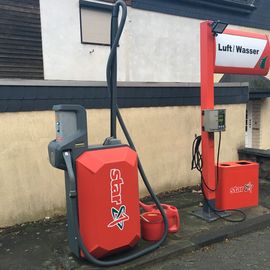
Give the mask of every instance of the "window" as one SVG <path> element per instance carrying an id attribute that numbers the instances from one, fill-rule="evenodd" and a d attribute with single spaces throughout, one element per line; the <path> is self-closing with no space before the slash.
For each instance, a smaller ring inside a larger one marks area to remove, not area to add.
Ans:
<path id="1" fill-rule="evenodd" d="M 0 43 L 0 79 L 12 78 L 21 79 L 44 79 L 43 68 L 43 63 L 42 42 L 41 33 L 40 12 L 39 1 L 2 1 L 0 3 L 1 26 Z"/>
<path id="2" fill-rule="evenodd" d="M 261 113 L 262 101 L 260 100 L 253 100 L 248 102 L 247 106 L 246 117 L 246 122 L 245 143 L 245 147 L 260 148 L 261 144 Z"/>
<path id="3" fill-rule="evenodd" d="M 85 1 L 81 0 L 80 3 L 80 12 L 81 34 L 81 42 L 83 43 L 103 45 L 110 45 L 111 17 L 112 6 L 108 4 L 102 3 Z"/>

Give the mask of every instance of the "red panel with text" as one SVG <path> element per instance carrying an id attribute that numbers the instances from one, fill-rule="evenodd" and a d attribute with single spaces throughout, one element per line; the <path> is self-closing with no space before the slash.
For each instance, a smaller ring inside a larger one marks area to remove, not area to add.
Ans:
<path id="1" fill-rule="evenodd" d="M 80 156 L 76 161 L 78 197 L 78 206 L 80 229 L 81 236 L 89 252 L 96 257 L 102 257 L 111 253 L 134 246 L 140 238 L 140 223 L 139 200 L 138 182 L 137 159 L 137 153 L 130 148 L 126 146 L 121 147 L 87 151 Z"/>
<path id="2" fill-rule="evenodd" d="M 229 162 L 225 162 L 219 163 L 218 170 L 218 180 L 216 194 L 216 208 L 219 210 L 225 210 L 258 206 L 258 197 L 259 167 L 258 163 L 242 160 L 241 161 Z"/>

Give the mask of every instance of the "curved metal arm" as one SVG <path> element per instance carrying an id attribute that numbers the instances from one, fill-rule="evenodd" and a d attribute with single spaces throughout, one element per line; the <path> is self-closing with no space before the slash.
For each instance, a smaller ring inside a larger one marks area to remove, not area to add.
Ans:
<path id="1" fill-rule="evenodd" d="M 70 198 L 77 197 L 77 194 L 76 181 L 72 164 L 72 160 L 70 151 L 64 151 L 63 153 L 63 157 L 66 164 L 67 170 L 69 177 L 70 190 L 69 195 Z"/>

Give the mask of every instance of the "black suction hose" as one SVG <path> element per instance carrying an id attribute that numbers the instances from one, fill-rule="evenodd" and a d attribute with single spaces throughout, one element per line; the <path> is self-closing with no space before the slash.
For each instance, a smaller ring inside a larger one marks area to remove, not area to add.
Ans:
<path id="1" fill-rule="evenodd" d="M 159 247 L 166 239 L 168 232 L 168 221 L 165 212 L 160 203 L 157 197 L 151 187 L 148 181 L 139 158 L 138 159 L 138 168 L 143 180 L 146 187 L 161 213 L 164 221 L 164 232 L 162 237 L 159 241 L 143 250 L 138 252 L 134 254 L 129 255 L 123 258 L 107 261 L 100 260 L 91 255 L 84 244 L 79 231 L 78 212 L 77 200 L 76 196 L 71 195 L 76 194 L 76 190 L 70 195 L 71 213 L 74 218 L 74 226 L 77 237 L 78 244 L 84 255 L 87 260 L 99 266 L 113 266 L 121 264 L 137 258 L 151 252 Z M 118 0 L 115 5 L 113 11 L 113 16 L 118 16 L 119 8 L 120 6 L 122 9 L 122 14 L 121 19 L 111 50 L 109 58 L 107 64 L 107 79 L 109 92 L 111 92 L 112 86 L 110 85 L 111 81 L 111 71 L 114 59 L 116 59 L 115 54 L 124 26 L 127 14 L 127 9 L 126 5 L 122 0 Z M 124 133 L 131 148 L 135 150 L 135 147 L 130 136 L 122 118 L 119 110 L 116 104 L 116 114 L 122 129 Z M 71 155 L 69 151 L 62 153 L 67 166 L 67 170 L 70 178 L 74 177 Z"/>
<path id="2" fill-rule="evenodd" d="M 116 96 L 117 88 L 116 84 L 117 80 L 117 67 L 116 63 L 117 59 L 117 47 L 124 28 L 125 23 L 127 15 L 127 8 L 125 2 L 121 0 L 116 2 L 115 7 L 113 11 L 112 22 L 112 27 L 111 31 L 115 36 L 111 42 L 111 49 L 107 64 L 106 73 L 108 88 L 109 95 L 111 95 L 111 99 Z M 164 234 L 160 241 L 155 244 L 159 244 L 156 248 L 160 246 L 165 240 L 167 236 L 168 226 L 168 222 L 166 214 L 157 197 L 151 187 L 145 173 L 139 157 L 138 158 L 138 166 L 140 174 L 147 189 L 161 213 L 163 218 L 164 224 Z M 125 136 L 131 148 L 136 151 L 135 146 L 127 129 L 118 107 L 117 102 L 112 102 L 113 106 L 112 110 L 116 115 Z M 122 9 L 122 13 L 120 22 L 118 27 L 118 19 L 119 9 L 120 5 Z M 116 130 L 112 133 L 116 134 Z"/>
<path id="3" fill-rule="evenodd" d="M 109 57 L 112 57 L 107 61 L 111 63 L 109 68 L 110 70 L 110 75 L 109 82 L 107 79 L 107 85 L 109 93 L 110 99 L 110 131 L 111 135 L 109 135 L 113 138 L 117 138 L 117 130 L 116 126 L 117 120 L 116 112 L 117 98 L 117 50 L 114 50 L 112 55 L 111 52 Z M 118 45 L 118 41 L 116 45 L 115 46 L 115 39 L 119 41 L 125 22 L 124 20 L 122 25 L 118 32 L 118 22 L 119 8 L 114 8 L 112 13 L 111 22 L 110 46 L 111 49 Z M 125 20 L 126 20 L 126 16 L 125 18 L 121 17 Z M 121 34 L 117 36 L 117 33 Z M 107 75 L 107 69 L 106 71 L 106 77 Z M 107 63 L 107 67 L 108 69 L 108 65 Z"/>
<path id="4" fill-rule="evenodd" d="M 117 59 L 117 47 L 124 28 L 125 23 L 127 15 L 127 8 L 125 2 L 121 0 L 116 2 L 115 7 L 113 11 L 112 22 L 112 27 L 111 31 L 115 36 L 111 42 L 111 49 L 107 64 L 106 73 L 107 82 L 108 86 L 108 91 L 111 95 L 111 99 L 117 96 L 117 88 L 116 81 L 117 83 L 117 67 L 116 63 Z M 165 240 L 167 236 L 168 226 L 168 222 L 166 214 L 157 197 L 151 187 L 145 173 L 139 157 L 138 158 L 138 166 L 140 174 L 146 187 L 148 191 L 161 213 L 163 218 L 164 224 L 164 234 L 160 241 L 156 243 L 157 245 L 154 249 L 159 247 Z M 137 151 L 133 142 L 119 110 L 116 100 L 115 100 L 114 104 L 112 100 L 113 107 L 112 110 L 116 115 L 119 122 L 122 130 L 131 148 L 135 151 Z M 122 13 L 120 23 L 118 27 L 118 23 L 119 5 L 122 9 Z M 116 134 L 116 130 L 112 133 Z"/>
<path id="5" fill-rule="evenodd" d="M 154 249 L 158 248 L 166 239 L 168 232 L 168 222 L 166 214 L 163 208 L 160 203 L 160 202 L 152 188 L 147 178 L 140 160 L 138 156 L 138 166 L 140 174 L 147 189 L 150 195 L 157 206 L 162 215 L 164 223 L 164 233 L 162 238 L 157 242 L 155 247 Z M 117 108 L 117 117 L 119 121 L 121 127 L 128 142 L 132 149 L 136 151 L 136 149 L 130 136 L 123 120 L 118 107 Z"/>

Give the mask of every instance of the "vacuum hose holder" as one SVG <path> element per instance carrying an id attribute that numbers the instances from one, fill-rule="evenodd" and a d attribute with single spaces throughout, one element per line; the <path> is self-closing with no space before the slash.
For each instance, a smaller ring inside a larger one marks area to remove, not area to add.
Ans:
<path id="1" fill-rule="evenodd" d="M 77 197 L 77 193 L 76 182 L 75 175 L 73 170 L 72 163 L 71 152 L 69 151 L 65 151 L 64 153 L 63 151 L 63 156 L 66 166 L 69 177 L 70 190 L 69 195 L 70 198 L 74 198 Z"/>
<path id="2" fill-rule="evenodd" d="M 78 213 L 76 180 L 72 164 L 72 158 L 71 151 L 63 151 L 63 157 L 66 165 L 66 169 L 70 180 L 70 190 L 68 203 L 70 204 L 71 214 L 73 218 L 74 228 L 77 242 L 85 257 L 89 261 L 99 266 L 113 266 L 121 264 L 137 258 L 151 252 L 159 247 L 166 240 L 168 232 L 168 221 L 165 212 L 150 185 L 144 171 L 140 161 L 138 158 L 138 168 L 145 185 L 162 216 L 164 221 L 164 232 L 162 238 L 154 244 L 136 253 L 127 256 L 123 258 L 107 261 L 100 260 L 92 256 L 84 244 L 80 234 L 79 228 Z M 121 0 L 118 0 L 113 7 L 112 27 L 115 28 L 115 21 L 118 17 L 120 6 L 122 10 L 119 27 L 117 24 L 117 30 L 112 28 L 112 34 L 115 34 L 111 41 L 111 49 L 107 64 L 107 68 L 106 72 L 107 78 L 108 88 L 111 98 L 114 98 L 114 101 L 111 101 L 112 110 L 114 115 L 112 116 L 118 118 L 121 127 L 131 148 L 135 150 L 135 147 L 129 134 L 118 108 L 116 95 L 117 87 L 117 77 L 116 51 L 125 23 L 127 15 L 127 8 L 125 2 Z"/>

